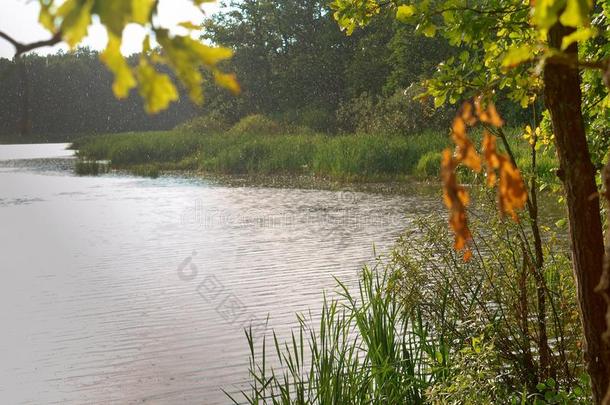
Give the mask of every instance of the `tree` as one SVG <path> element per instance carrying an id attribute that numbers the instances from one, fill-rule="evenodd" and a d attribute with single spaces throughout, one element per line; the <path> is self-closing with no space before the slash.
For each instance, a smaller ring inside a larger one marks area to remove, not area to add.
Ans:
<path id="1" fill-rule="evenodd" d="M 226 11 L 214 15 L 204 23 L 205 31 L 204 38 L 234 49 L 236 54 L 229 64 L 237 73 L 243 92 L 241 96 L 245 113 L 259 113 L 282 116 L 299 120 L 313 110 L 319 115 L 334 111 L 345 92 L 346 80 L 343 74 L 353 52 L 352 45 L 353 41 L 340 33 L 325 2 L 317 0 L 278 0 L 255 1 L 248 0 L 229 3 Z"/>
<path id="2" fill-rule="evenodd" d="M 563 183 L 567 206 L 573 265 L 585 338 L 585 358 L 592 383 L 594 402 L 601 403 L 608 386 L 610 371 L 610 350 L 602 335 L 607 326 L 604 317 L 607 305 L 596 289 L 603 273 L 602 260 L 604 253 L 599 199 L 597 195 L 595 163 L 589 149 L 591 139 L 601 140 L 597 145 L 606 144 L 607 128 L 603 123 L 595 128 L 592 124 L 606 117 L 610 101 L 607 89 L 600 90 L 600 81 L 610 82 L 608 31 L 609 3 L 595 6 L 591 0 L 543 0 L 530 3 L 512 0 L 490 0 L 474 3 L 460 0 L 416 1 L 403 5 L 401 1 L 379 2 L 375 0 L 335 0 L 333 4 L 337 21 L 349 34 L 358 27 L 366 25 L 385 7 L 394 8 L 397 20 L 416 25 L 416 31 L 428 36 L 442 35 L 453 45 L 463 49 L 459 57 L 449 59 L 441 66 L 435 78 L 427 82 L 427 94 L 434 97 L 437 105 L 481 94 L 491 98 L 501 88 L 524 107 L 531 105 L 542 95 L 549 114 L 560 164 L 559 176 Z M 471 150 L 467 138 L 457 136 L 454 127 L 454 138 L 457 142 L 460 162 L 476 166 L 463 149 Z M 466 240 L 469 236 L 460 219 L 452 222 Z M 583 81 L 582 68 L 595 72 L 583 75 L 587 89 L 598 89 L 589 93 L 580 92 Z M 463 204 L 463 193 L 454 195 L 456 203 Z M 462 239 L 458 247 L 468 247 Z M 453 162 L 451 156 L 447 156 L 446 162 Z M 583 114 L 583 103 L 588 107 Z"/>

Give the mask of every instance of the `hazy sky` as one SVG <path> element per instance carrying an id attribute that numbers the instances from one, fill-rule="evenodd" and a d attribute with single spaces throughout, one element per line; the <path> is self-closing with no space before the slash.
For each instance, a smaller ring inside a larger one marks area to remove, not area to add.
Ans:
<path id="1" fill-rule="evenodd" d="M 37 23 L 39 6 L 36 0 L 0 0 L 0 30 L 6 33 L 21 42 L 29 42 L 48 39 L 51 35 Z M 169 28 L 175 27 L 176 24 L 185 21 L 197 23 L 201 22 L 202 16 L 201 12 L 187 0 L 160 0 L 159 11 L 159 25 Z M 127 26 L 123 36 L 124 40 L 122 51 L 126 55 L 140 51 L 144 33 L 136 25 Z M 104 28 L 95 23 L 89 29 L 89 34 L 83 44 L 98 50 L 104 49 L 107 39 Z M 0 57 L 12 58 L 15 50 L 9 43 L 0 38 Z M 60 48 L 67 49 L 64 43 L 51 48 L 41 48 L 37 53 L 46 53 L 53 52 Z M 208 15 L 218 10 L 218 4 L 212 3 L 204 6 Z"/>

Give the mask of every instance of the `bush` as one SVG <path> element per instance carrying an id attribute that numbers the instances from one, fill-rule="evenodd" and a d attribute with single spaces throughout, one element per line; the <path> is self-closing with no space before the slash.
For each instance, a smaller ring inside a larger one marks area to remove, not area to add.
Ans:
<path id="1" fill-rule="evenodd" d="M 381 97 L 375 100 L 365 93 L 339 106 L 337 113 L 337 119 L 340 129 L 345 132 L 356 132 L 374 134 L 389 134 L 408 135 L 428 129 L 437 129 L 449 127 L 451 114 L 447 108 L 435 109 L 431 99 L 416 99 L 417 96 L 423 92 L 423 88 L 413 85 L 406 89 L 398 91 L 389 97 Z"/>
<path id="2" fill-rule="evenodd" d="M 222 114 L 216 112 L 212 112 L 206 115 L 199 116 L 177 126 L 175 129 L 180 132 L 192 132 L 200 134 L 214 134 L 227 131 L 231 126 Z"/>
<path id="3" fill-rule="evenodd" d="M 340 132 L 345 133 L 353 133 L 357 132 L 364 133 L 368 133 L 369 123 L 374 119 L 375 113 L 375 104 L 374 99 L 365 92 L 358 96 L 346 102 L 342 102 L 339 106 L 336 113 L 337 117 L 337 125 Z"/>
<path id="4" fill-rule="evenodd" d="M 455 400 L 456 395 L 470 398 L 478 396 L 477 390 L 490 392 L 488 372 L 492 371 L 499 395 L 504 391 L 509 397 L 492 403 L 510 403 L 513 396 L 530 398 L 538 393 L 541 379 L 541 346 L 537 338 L 541 333 L 542 317 L 549 344 L 551 374 L 565 392 L 579 392 L 584 404 L 588 387 L 582 385 L 580 378 L 584 371 L 580 341 L 582 334 L 569 259 L 563 253 L 562 242 L 548 231 L 543 234 L 544 266 L 541 270 L 546 301 L 544 313 L 540 312 L 539 284 L 529 248 L 531 241 L 520 225 L 503 221 L 486 210 L 484 206 L 495 206 L 495 195 L 487 192 L 477 196 L 481 210 L 475 214 L 471 224 L 473 257 L 467 263 L 453 248 L 453 239 L 444 221 L 437 221 L 432 217 L 421 218 L 419 228 L 401 238 L 394 252 L 393 259 L 398 281 L 395 288 L 401 292 L 407 306 L 421 303 L 422 316 L 433 328 L 446 330 L 444 338 L 450 342 L 462 342 L 451 346 L 462 354 L 453 359 L 462 363 L 448 371 L 453 377 L 434 389 L 435 397 L 454 400 L 438 403 L 469 403 Z M 473 349 L 472 341 L 483 337 L 479 350 L 492 352 L 473 356 L 466 351 Z M 477 357 L 484 363 L 476 363 Z"/>
<path id="5" fill-rule="evenodd" d="M 308 108 L 300 111 L 298 116 L 297 123 L 299 125 L 310 129 L 316 132 L 332 132 L 336 126 L 336 119 L 335 114 L 328 109 L 318 108 Z"/>
<path id="6" fill-rule="evenodd" d="M 243 118 L 231 128 L 230 132 L 237 135 L 274 135 L 279 134 L 282 130 L 281 126 L 276 122 L 265 116 L 260 114 L 255 114 L 253 115 L 249 115 Z"/>

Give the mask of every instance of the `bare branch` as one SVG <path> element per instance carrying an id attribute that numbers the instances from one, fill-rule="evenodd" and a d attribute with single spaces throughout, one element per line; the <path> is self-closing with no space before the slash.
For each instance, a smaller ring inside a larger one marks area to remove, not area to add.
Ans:
<path id="1" fill-rule="evenodd" d="M 51 37 L 51 38 L 47 40 L 43 40 L 25 44 L 21 43 L 2 31 L 0 31 L 0 37 L 12 44 L 15 49 L 15 57 L 18 57 L 22 54 L 38 48 L 55 45 L 62 40 L 61 36 L 61 32 L 58 32 Z"/>

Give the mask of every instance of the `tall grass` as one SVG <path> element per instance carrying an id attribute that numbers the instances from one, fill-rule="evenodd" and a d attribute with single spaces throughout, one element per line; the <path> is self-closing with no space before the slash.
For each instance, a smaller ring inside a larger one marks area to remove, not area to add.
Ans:
<path id="1" fill-rule="evenodd" d="M 308 321 L 302 316 L 298 317 L 298 327 L 286 342 L 280 342 L 275 332 L 271 349 L 264 338 L 260 348 L 256 346 L 251 331 L 246 331 L 250 352 L 250 388 L 229 398 L 235 403 L 264 404 L 367 404 L 376 403 L 397 404 L 401 403 L 420 404 L 424 403 L 426 389 L 443 377 L 448 355 L 441 330 L 433 334 L 419 316 L 417 311 L 406 308 L 401 300 L 395 298 L 388 287 L 391 281 L 387 273 L 366 268 L 362 272 L 357 291 L 353 293 L 343 284 L 339 282 L 341 293 L 338 299 L 324 301 L 320 318 L 316 326 L 311 316 Z"/>
<path id="2" fill-rule="evenodd" d="M 444 134 L 432 132 L 404 137 L 394 136 L 390 137 L 367 135 L 345 135 L 333 137 L 319 134 L 263 135 L 232 133 L 203 135 L 190 132 L 170 131 L 166 132 L 130 133 L 94 136 L 77 140 L 72 144 L 82 158 L 94 160 L 109 159 L 114 167 L 121 168 L 146 164 L 156 164 L 162 169 L 185 169 L 227 174 L 308 174 L 343 179 L 399 178 L 412 173 L 422 155 L 431 150 L 441 150 L 448 140 Z"/>
<path id="3" fill-rule="evenodd" d="M 338 281 L 339 298 L 324 301 L 319 317 L 298 317 L 298 325 L 284 342 L 275 333 L 255 343 L 251 330 L 246 332 L 250 351 L 249 386 L 238 394 L 228 395 L 233 403 L 264 404 L 534 404 L 590 404 L 590 393 L 582 359 L 581 332 L 569 261 L 562 253 L 563 242 L 555 238 L 550 231 L 543 234 L 545 249 L 544 281 L 548 300 L 543 313 L 539 312 L 536 281 L 528 265 L 528 236 L 520 224 L 507 223 L 489 213 L 479 212 L 473 222 L 473 256 L 469 262 L 464 262 L 454 248 L 445 222 L 423 217 L 415 228 L 401 238 L 388 260 L 378 260 L 375 268 L 363 268 L 357 287 L 350 288 Z M 539 352 L 540 314 L 544 316 L 552 362 L 551 374 L 543 374 Z"/>
<path id="4" fill-rule="evenodd" d="M 133 169 L 144 166 L 150 169 L 155 166 L 157 170 L 198 170 L 222 174 L 287 174 L 324 176 L 332 179 L 356 181 L 363 180 L 398 180 L 411 174 L 420 177 L 434 177 L 438 175 L 440 164 L 440 151 L 449 145 L 449 138 L 446 133 L 432 131 L 404 136 L 362 135 L 348 135 L 332 136 L 317 134 L 254 134 L 232 131 L 221 133 L 203 134 L 180 130 L 162 132 L 130 133 L 94 136 L 77 140 L 73 144 L 80 157 L 87 160 L 111 160 L 113 167 Z M 521 167 L 526 169 L 529 165 L 529 148 L 527 144 L 511 133 L 515 154 Z M 546 155 L 538 155 L 538 174 L 551 177 L 555 159 Z M 479 137 L 475 132 L 473 139 Z"/>

